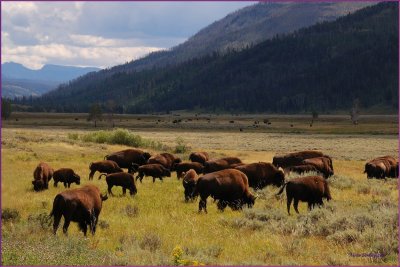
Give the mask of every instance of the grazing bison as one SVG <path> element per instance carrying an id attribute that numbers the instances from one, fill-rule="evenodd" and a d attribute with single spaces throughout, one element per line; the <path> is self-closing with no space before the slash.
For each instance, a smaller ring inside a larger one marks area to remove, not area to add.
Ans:
<path id="1" fill-rule="evenodd" d="M 70 188 L 71 183 L 75 183 L 78 185 L 80 185 L 80 176 L 73 171 L 72 169 L 68 168 L 61 168 L 57 170 L 56 170 L 53 175 L 54 183 L 54 187 L 57 187 L 58 182 L 62 182 L 64 185 L 64 187 L 66 187 Z"/>
<path id="2" fill-rule="evenodd" d="M 332 167 L 331 169 L 332 164 L 330 158 L 326 157 L 322 156 L 324 157 L 319 157 L 311 158 L 303 160 L 303 164 L 306 165 L 311 165 L 315 167 L 317 171 L 323 174 L 324 178 L 326 178 L 326 179 L 334 174 Z"/>
<path id="3" fill-rule="evenodd" d="M 258 163 L 244 164 L 234 168 L 245 173 L 248 179 L 249 186 L 255 189 L 261 189 L 271 184 L 279 187 L 283 185 L 284 181 L 284 173 L 278 169 L 271 163 L 260 162 Z"/>
<path id="4" fill-rule="evenodd" d="M 219 210 L 223 211 L 228 204 L 233 209 L 241 209 L 243 204 L 247 204 L 249 208 L 254 205 L 256 197 L 249 191 L 248 178 L 243 172 L 235 169 L 228 169 L 206 174 L 198 178 L 195 190 L 194 195 L 200 195 L 201 198 L 199 202 L 199 213 L 203 209 L 207 214 L 207 207 L 206 209 L 208 195 L 215 199 L 220 201 L 217 204 Z"/>
<path id="5" fill-rule="evenodd" d="M 302 161 L 306 159 L 324 156 L 322 152 L 316 151 L 300 151 L 302 152 L 297 152 L 291 153 L 284 155 L 278 155 L 273 157 L 273 162 L 271 163 L 277 167 L 286 168 L 291 166 L 302 165 Z"/>
<path id="6" fill-rule="evenodd" d="M 162 153 L 153 156 L 148 159 L 147 164 L 160 164 L 166 168 L 172 171 L 174 171 L 174 166 L 177 162 L 178 163 L 182 162 L 180 158 L 176 157 L 173 155 L 169 153 Z"/>
<path id="7" fill-rule="evenodd" d="M 131 196 L 135 195 L 137 192 L 137 190 L 133 174 L 122 172 L 117 172 L 119 173 L 105 174 L 101 174 L 99 178 L 100 179 L 103 175 L 106 176 L 106 180 L 108 187 L 108 192 L 110 195 L 114 195 L 113 194 L 111 190 L 113 186 L 121 186 L 123 190 L 123 196 L 124 194 L 125 196 L 127 188 L 129 191 Z"/>
<path id="8" fill-rule="evenodd" d="M 195 189 L 198 178 L 199 178 L 198 175 L 194 169 L 190 169 L 190 170 L 183 174 L 184 176 L 182 183 L 184 188 L 184 192 L 185 200 L 186 202 L 191 199 L 193 200 L 197 195 L 195 195 Z"/>
<path id="9" fill-rule="evenodd" d="M 322 197 L 328 200 L 332 199 L 327 181 L 320 176 L 307 176 L 305 177 L 300 177 L 292 179 L 284 184 L 280 190 L 277 195 L 280 195 L 286 186 L 287 204 L 287 208 L 289 216 L 290 214 L 290 206 L 293 199 L 294 201 L 294 208 L 297 214 L 298 212 L 298 205 L 299 201 L 308 202 L 308 209 L 311 210 L 315 204 L 323 205 Z"/>
<path id="10" fill-rule="evenodd" d="M 132 172 L 132 166 L 133 164 L 142 165 L 146 164 L 147 160 L 149 159 L 151 155 L 150 154 L 139 149 L 124 149 L 126 150 L 119 151 L 109 155 L 105 156 L 104 160 L 111 160 L 117 163 L 120 168 L 127 168 L 128 172 Z"/>
<path id="11" fill-rule="evenodd" d="M 98 222 L 98 218 L 102 208 L 102 202 L 108 198 L 100 194 L 100 190 L 94 185 L 87 185 L 77 189 L 67 190 L 61 193 L 57 194 L 53 203 L 53 207 L 50 216 L 54 216 L 53 233 L 56 234 L 62 215 L 64 218 L 63 232 L 66 234 L 71 221 L 78 223 L 80 229 L 86 237 L 88 225 L 92 234 L 94 235 L 96 230 L 96 226 Z"/>
<path id="12" fill-rule="evenodd" d="M 367 173 L 367 178 L 382 178 L 388 177 L 397 178 L 398 176 L 398 164 L 397 160 L 390 156 L 386 156 L 382 157 L 379 157 L 372 160 L 366 163 L 364 173 Z"/>
<path id="13" fill-rule="evenodd" d="M 95 172 L 97 171 L 101 173 L 111 174 L 112 173 L 123 172 L 123 170 L 119 167 L 117 163 L 111 160 L 104 160 L 102 161 L 94 162 L 90 163 L 89 168 L 90 169 L 89 180 L 92 180 Z"/>
<path id="14" fill-rule="evenodd" d="M 233 157 L 224 157 L 226 158 L 222 158 L 214 160 L 210 160 L 206 162 L 205 162 L 203 171 L 204 173 L 205 174 L 230 168 L 235 168 L 235 167 L 243 164 L 242 162 L 239 158 Z"/>
<path id="15" fill-rule="evenodd" d="M 137 181 L 139 178 L 141 183 L 142 181 L 144 176 L 152 176 L 153 178 L 153 183 L 154 183 L 156 178 L 158 178 L 162 181 L 164 176 L 165 177 L 171 177 L 171 172 L 161 164 L 146 164 L 148 165 L 143 165 L 138 168 L 138 174 L 136 178 Z"/>
<path id="16" fill-rule="evenodd" d="M 183 177 L 184 173 L 192 169 L 198 174 L 204 173 L 203 172 L 203 166 L 201 163 L 195 162 L 183 162 L 179 163 L 176 163 L 174 167 L 174 169 L 177 173 L 177 178 L 179 179 Z"/>
<path id="17" fill-rule="evenodd" d="M 203 164 L 210 159 L 208 153 L 206 152 L 192 152 L 189 157 L 189 160 L 193 162 L 197 162 Z"/>
<path id="18" fill-rule="evenodd" d="M 34 190 L 37 191 L 48 189 L 48 183 L 51 179 L 53 175 L 53 169 L 47 164 L 41 161 L 35 169 L 33 175 L 34 179 L 32 182 Z"/>

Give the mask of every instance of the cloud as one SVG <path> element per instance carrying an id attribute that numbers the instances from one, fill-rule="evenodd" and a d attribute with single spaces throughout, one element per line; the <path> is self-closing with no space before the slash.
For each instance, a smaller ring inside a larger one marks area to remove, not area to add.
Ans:
<path id="1" fill-rule="evenodd" d="M 39 68 L 45 63 L 108 67 L 126 62 L 144 56 L 150 52 L 175 46 L 183 42 L 202 28 L 216 20 L 241 7 L 252 4 L 247 2 L 103 2 L 3 2 L 1 11 L 2 19 L 2 57 L 4 61 L 15 61 L 30 67 Z"/>

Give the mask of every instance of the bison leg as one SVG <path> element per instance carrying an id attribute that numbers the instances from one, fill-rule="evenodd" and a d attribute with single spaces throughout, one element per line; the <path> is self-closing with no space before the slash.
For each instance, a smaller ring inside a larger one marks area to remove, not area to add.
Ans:
<path id="1" fill-rule="evenodd" d="M 206 200 L 202 199 L 199 201 L 199 214 L 202 210 L 203 208 L 206 214 L 207 213 L 206 204 Z"/>
<path id="2" fill-rule="evenodd" d="M 290 214 L 290 208 L 293 197 L 289 196 L 287 196 L 287 209 L 289 216 Z"/>
<path id="3" fill-rule="evenodd" d="M 65 188 L 69 187 L 67 183 L 65 182 L 63 183 Z"/>
<path id="4" fill-rule="evenodd" d="M 296 198 L 294 200 L 294 208 L 297 214 L 298 213 L 299 215 L 298 206 L 299 200 Z"/>
<path id="5" fill-rule="evenodd" d="M 80 223 L 79 221 L 79 227 L 81 231 L 82 229 L 82 231 L 84 234 L 85 237 L 87 234 L 87 225 L 85 221 L 81 221 Z"/>
<path id="6" fill-rule="evenodd" d="M 96 170 L 92 170 L 89 175 L 89 180 L 93 180 L 94 172 L 95 174 Z"/>
<path id="7" fill-rule="evenodd" d="M 63 233 L 66 234 L 67 234 L 68 228 L 71 220 L 70 216 L 65 216 L 64 214 L 64 218 Z"/>
<path id="8" fill-rule="evenodd" d="M 57 187 L 58 185 L 58 181 L 54 180 L 54 187 Z"/>
<path id="9" fill-rule="evenodd" d="M 163 178 L 162 177 L 157 177 L 162 181 L 163 183 Z"/>
<path id="10" fill-rule="evenodd" d="M 217 206 L 220 211 L 223 212 L 226 207 L 228 204 L 226 201 L 220 200 L 219 202 L 218 200 Z"/>
<path id="11" fill-rule="evenodd" d="M 61 213 L 57 214 L 59 213 L 56 214 L 55 212 L 54 216 L 53 229 L 53 234 L 56 235 L 57 230 L 59 226 L 59 225 L 62 215 Z"/>
<path id="12" fill-rule="evenodd" d="M 123 187 L 123 194 L 125 197 L 126 193 L 126 189 L 127 188 Z"/>
<path id="13" fill-rule="evenodd" d="M 111 190 L 113 186 L 114 185 L 108 185 L 108 193 L 113 196 L 114 195 Z"/>
<path id="14" fill-rule="evenodd" d="M 311 211 L 313 204 L 313 203 L 309 201 L 308 204 L 308 210 Z"/>

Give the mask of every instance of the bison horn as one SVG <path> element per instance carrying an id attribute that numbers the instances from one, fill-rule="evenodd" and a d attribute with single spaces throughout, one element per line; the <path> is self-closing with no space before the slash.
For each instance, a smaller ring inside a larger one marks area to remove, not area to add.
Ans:
<path id="1" fill-rule="evenodd" d="M 188 181 L 187 180 L 183 180 L 184 183 L 187 184 L 188 184 Z"/>

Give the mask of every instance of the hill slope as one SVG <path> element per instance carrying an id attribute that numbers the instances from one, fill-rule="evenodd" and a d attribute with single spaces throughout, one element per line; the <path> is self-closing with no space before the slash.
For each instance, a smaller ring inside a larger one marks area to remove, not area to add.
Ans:
<path id="1" fill-rule="evenodd" d="M 299 112 L 317 110 L 324 112 L 350 108 L 354 99 L 359 99 L 363 108 L 380 105 L 397 108 L 398 40 L 398 3 L 382 3 L 375 6 L 366 8 L 332 22 L 321 23 L 285 36 L 277 37 L 245 50 L 221 55 L 216 54 L 192 60 L 178 66 L 130 73 L 117 73 L 105 80 L 91 79 L 61 87 L 34 102 L 42 107 L 64 111 L 87 111 L 91 103 L 105 103 L 112 98 L 119 105 L 118 112 L 147 112 L 183 109 L 200 109 L 214 111 L 257 112 Z"/>

